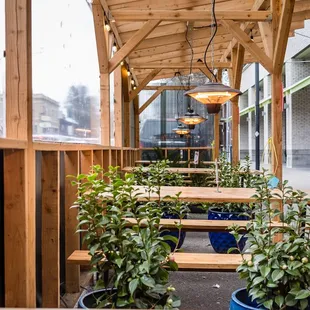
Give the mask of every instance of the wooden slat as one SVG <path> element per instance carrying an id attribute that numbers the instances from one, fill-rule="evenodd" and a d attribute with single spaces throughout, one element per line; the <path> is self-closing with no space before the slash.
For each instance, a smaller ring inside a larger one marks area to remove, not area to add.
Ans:
<path id="1" fill-rule="evenodd" d="M 58 308 L 60 305 L 60 242 L 60 221 L 59 198 L 59 152 L 55 151 L 42 152 L 42 231 L 41 235 L 42 261 L 42 307 L 47 308 Z"/>
<path id="2" fill-rule="evenodd" d="M 164 89 L 159 89 L 142 105 L 139 109 L 139 114 L 141 114 L 155 99 L 160 95 L 163 90 Z"/>
<path id="3" fill-rule="evenodd" d="M 139 85 L 136 89 L 131 91 L 129 98 L 129 101 L 131 101 L 136 98 L 136 97 L 139 93 L 149 82 L 153 80 L 160 71 L 162 69 L 158 68 L 160 69 L 155 69 L 150 72 L 147 76 Z"/>
<path id="4" fill-rule="evenodd" d="M 66 257 L 75 250 L 80 248 L 80 235 L 75 233 L 78 222 L 77 219 L 78 209 L 76 208 L 70 209 L 76 199 L 77 188 L 71 184 L 72 179 L 67 177 L 65 179 L 65 206 L 64 204 L 65 212 L 65 245 Z M 80 270 L 79 266 L 66 265 L 66 293 L 76 293 L 80 291 Z M 79 151 L 69 151 L 64 153 L 65 176 L 71 175 L 75 176 L 79 174 Z M 102 155 L 102 151 L 95 151 L 101 153 Z"/>
<path id="5" fill-rule="evenodd" d="M 0 138 L 0 149 L 26 149 L 28 145 L 27 141 L 26 140 L 10 139 L 4 138 Z"/>
<path id="6" fill-rule="evenodd" d="M 224 27 L 231 32 L 233 36 L 237 39 L 252 56 L 263 65 L 268 72 L 272 73 L 273 70 L 272 63 L 271 59 L 258 47 L 256 43 L 254 43 L 248 35 L 240 28 L 238 24 L 237 25 L 234 21 L 224 20 L 221 22 Z"/>
<path id="7" fill-rule="evenodd" d="M 137 47 L 142 40 L 147 37 L 160 22 L 160 20 L 152 20 L 154 21 L 149 21 L 145 23 L 145 25 L 132 36 L 131 39 L 127 41 L 125 45 L 119 50 L 116 53 L 113 57 L 109 62 L 109 71 L 110 73 L 114 71 L 115 69 L 120 63 L 122 61 L 130 54 L 133 49 Z"/>
<path id="8" fill-rule="evenodd" d="M 93 164 L 93 154 L 91 150 L 86 150 L 88 151 L 81 151 L 80 154 L 80 161 L 81 173 L 86 174 L 87 174 L 90 172 L 92 164 Z"/>
<path id="9" fill-rule="evenodd" d="M 235 271 L 238 266 L 242 263 L 242 258 L 240 254 L 224 254 L 202 253 L 184 253 L 178 252 L 174 254 L 175 261 L 178 265 L 178 270 L 185 270 L 218 271 Z M 85 265 L 89 265 L 91 257 L 88 255 L 88 251 L 74 251 L 68 258 L 68 263 L 73 264 Z"/>
<path id="10" fill-rule="evenodd" d="M 94 150 L 93 153 L 93 165 L 100 165 L 102 168 L 103 164 L 103 151 L 101 150 Z"/>
<path id="11" fill-rule="evenodd" d="M 28 259 L 27 239 L 29 234 L 27 222 L 28 213 L 27 204 L 26 176 L 25 155 L 25 150 L 5 150 L 4 153 L 4 238 L 5 251 L 4 249 L 5 267 L 5 306 L 14 308 L 17 307 L 24 307 L 29 304 L 29 288 L 28 269 L 35 263 Z"/>
<path id="12" fill-rule="evenodd" d="M 112 13 L 114 17 L 117 22 L 122 21 L 144 21 L 151 20 L 174 21 L 211 21 L 211 15 L 209 11 L 205 11 L 203 10 L 199 11 L 179 10 L 178 11 L 172 10 L 144 10 L 140 9 L 138 10 L 114 10 Z M 270 11 L 236 11 L 232 10 L 226 11 L 216 10 L 216 16 L 218 20 L 224 20 L 226 19 L 240 21 L 264 21 L 272 19 L 272 15 Z"/>

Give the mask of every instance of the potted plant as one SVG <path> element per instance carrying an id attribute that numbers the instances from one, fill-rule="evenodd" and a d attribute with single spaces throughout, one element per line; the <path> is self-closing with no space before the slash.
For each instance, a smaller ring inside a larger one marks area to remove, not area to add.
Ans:
<path id="1" fill-rule="evenodd" d="M 110 167 L 109 172 L 104 173 L 100 166 L 94 166 L 93 171 L 87 175 L 79 174 L 73 184 L 78 185 L 78 196 L 75 205 L 79 207 L 78 217 L 79 223 L 77 232 L 84 232 L 83 242 L 87 244 L 91 258 L 92 271 L 96 273 L 98 277 L 95 288 L 98 291 L 87 294 L 81 297 L 79 303 L 80 307 L 89 308 L 97 307 L 102 308 L 109 308 L 176 309 L 180 304 L 180 300 L 174 293 L 175 289 L 169 285 L 169 274 L 167 269 L 176 270 L 178 265 L 170 258 L 171 250 L 164 240 L 168 239 L 177 242 L 176 238 L 160 237 L 160 208 L 156 203 L 148 201 L 142 204 L 137 203 L 139 195 L 134 189 L 135 181 L 133 174 L 126 174 L 122 180 L 117 173 L 117 168 Z M 129 226 L 126 217 L 134 218 L 135 222 L 133 226 Z M 101 177 L 102 175 L 110 181 L 106 183 Z"/>
<path id="2" fill-rule="evenodd" d="M 252 173 L 250 168 L 251 164 L 249 157 L 244 158 L 246 163 L 242 164 L 239 162 L 235 165 L 233 165 L 227 161 L 225 154 L 221 154 L 219 162 L 219 186 L 222 187 L 238 188 L 245 187 L 253 187 L 256 181 L 260 176 Z M 208 212 L 208 220 L 231 220 L 235 221 L 242 220 L 248 220 L 251 216 L 251 209 L 248 204 L 240 203 L 223 203 L 219 204 L 203 204 L 202 208 Z M 229 249 L 236 246 L 236 242 L 233 236 L 228 232 L 209 232 L 210 242 L 216 253 L 227 253 Z M 246 240 L 245 236 L 239 240 L 239 247 L 243 250 Z"/>
<path id="3" fill-rule="evenodd" d="M 148 166 L 147 170 L 141 166 L 134 169 L 133 173 L 135 177 L 136 181 L 136 185 L 145 186 L 149 188 L 149 193 L 153 192 L 157 194 L 158 198 L 156 202 L 160 208 L 161 212 L 161 218 L 170 219 L 178 219 L 180 222 L 183 218 L 187 218 L 187 214 L 189 211 L 189 209 L 185 203 L 179 203 L 173 202 L 161 201 L 161 190 L 162 186 L 183 186 L 184 184 L 182 175 L 178 173 L 174 173 L 170 172 L 167 168 L 169 168 L 168 160 L 161 160 Z M 170 240 L 165 241 L 169 244 L 173 252 L 176 248 L 179 249 L 183 244 L 186 236 L 186 232 L 182 231 L 172 231 L 166 230 L 161 233 L 161 236 L 172 236 L 178 238 L 178 244 Z"/>
<path id="4" fill-rule="evenodd" d="M 248 249 L 243 253 L 239 247 L 243 260 L 237 270 L 241 278 L 246 280 L 247 287 L 234 293 L 231 302 L 231 310 L 240 309 L 309 309 L 310 285 L 310 242 L 308 229 L 309 221 L 309 208 L 305 199 L 306 194 L 300 191 L 296 191 L 287 185 L 287 180 L 280 185 L 276 191 L 271 189 L 269 185 L 270 176 L 265 176 L 256 183 L 255 203 L 253 211 L 255 216 L 247 227 Z M 231 232 L 238 242 L 241 237 L 238 226 L 233 226 Z M 285 208 L 285 212 L 280 212 L 272 201 L 276 197 Z M 284 225 L 277 228 L 271 226 L 272 221 L 279 219 L 282 221 Z"/>

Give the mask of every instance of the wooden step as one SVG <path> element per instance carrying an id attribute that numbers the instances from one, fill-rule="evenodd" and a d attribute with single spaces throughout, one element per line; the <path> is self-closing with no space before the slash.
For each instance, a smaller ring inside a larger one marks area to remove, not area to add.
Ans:
<path id="1" fill-rule="evenodd" d="M 185 253 L 179 252 L 174 254 L 175 260 L 178 265 L 179 270 L 188 271 L 222 271 L 220 272 L 229 271 L 235 271 L 237 267 L 241 264 L 242 258 L 240 254 L 225 254 L 203 253 Z M 82 265 L 89 265 L 91 257 L 88 253 L 88 251 L 82 250 L 76 250 L 69 256 L 67 260 L 69 264 Z"/>
<path id="2" fill-rule="evenodd" d="M 245 230 L 247 225 L 250 221 L 224 220 L 214 220 L 192 219 L 182 219 L 181 223 L 183 231 L 194 231 L 217 232 L 221 232 L 226 231 L 229 226 L 236 224 L 240 226 L 241 230 Z M 164 228 L 172 230 L 177 230 L 176 224 L 181 222 L 177 219 L 161 219 L 160 224 Z M 270 226 L 272 228 L 278 227 L 282 227 L 286 224 L 279 222 L 272 222 Z M 137 223 L 135 219 L 131 218 L 127 218 L 128 226 L 132 226 Z M 143 226 L 143 221 L 141 223 Z"/>

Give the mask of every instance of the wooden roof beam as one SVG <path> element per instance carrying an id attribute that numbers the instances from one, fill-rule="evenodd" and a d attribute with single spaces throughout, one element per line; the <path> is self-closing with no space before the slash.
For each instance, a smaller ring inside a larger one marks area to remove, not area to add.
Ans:
<path id="1" fill-rule="evenodd" d="M 147 84 L 154 79 L 157 74 L 161 71 L 160 67 L 159 69 L 155 69 L 150 72 L 147 76 L 139 85 L 136 89 L 131 92 L 129 97 L 129 101 L 132 101 Z"/>
<path id="2" fill-rule="evenodd" d="M 265 10 L 269 3 L 269 0 L 255 0 L 255 1 L 251 9 L 251 11 Z M 228 46 L 221 59 L 221 61 L 223 61 L 227 59 L 230 55 L 232 50 L 236 45 L 238 43 L 236 39 L 234 39 Z M 243 23 L 240 28 L 245 32 L 246 32 L 248 35 L 253 27 L 253 23 L 251 22 L 245 22 L 247 23 Z"/>
<path id="3" fill-rule="evenodd" d="M 99 71 L 100 73 L 104 73 L 108 72 L 108 62 L 109 58 L 108 51 L 108 41 L 107 43 L 106 38 L 103 28 L 104 30 L 104 13 L 102 8 L 101 5 L 94 2 L 92 6 L 95 33 L 97 48 L 98 59 L 99 67 Z"/>
<path id="4" fill-rule="evenodd" d="M 109 71 L 110 73 L 114 71 L 115 69 L 120 63 L 122 61 L 140 44 L 142 40 L 148 36 L 157 26 L 160 22 L 160 20 L 153 20 L 145 23 L 143 27 L 133 35 L 130 40 L 128 40 L 124 46 L 119 50 L 116 53 L 113 57 L 109 62 Z"/>
<path id="5" fill-rule="evenodd" d="M 206 10 L 197 11 L 183 10 L 118 10 L 113 11 L 113 15 L 116 21 L 146 21 L 151 20 L 174 21 L 211 21 L 211 12 Z M 216 11 L 216 16 L 218 20 L 223 20 L 250 21 L 254 22 L 261 21 L 268 21 L 272 20 L 272 13 L 269 11 L 233 11 L 229 10 L 227 11 Z"/>
<path id="6" fill-rule="evenodd" d="M 196 87 L 196 85 L 187 86 L 183 86 L 182 85 L 178 86 L 145 86 L 143 90 L 156 90 L 160 89 L 165 90 L 185 90 L 192 89 Z"/>
<path id="7" fill-rule="evenodd" d="M 258 45 L 254 42 L 251 39 L 239 26 L 238 24 L 231 20 L 227 20 L 227 21 L 222 20 L 221 22 L 224 27 L 232 33 L 232 34 L 238 41 L 256 60 L 262 64 L 269 73 L 273 73 L 273 68 L 272 61 Z"/>
<path id="8" fill-rule="evenodd" d="M 137 64 L 133 64 L 130 68 L 137 69 L 189 69 L 190 67 L 190 63 L 167 63 L 161 62 L 163 63 L 155 63 Z M 230 62 L 214 62 L 214 65 L 213 63 L 214 68 L 230 68 L 232 67 Z M 205 63 L 196 63 L 192 64 L 192 69 L 202 69 L 206 68 L 204 64 Z M 211 62 L 208 66 L 212 66 Z"/>

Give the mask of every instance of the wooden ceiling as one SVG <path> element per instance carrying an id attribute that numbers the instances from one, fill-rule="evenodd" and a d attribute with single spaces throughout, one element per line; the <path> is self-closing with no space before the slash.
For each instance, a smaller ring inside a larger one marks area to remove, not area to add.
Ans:
<path id="1" fill-rule="evenodd" d="M 155 69 L 159 69 L 155 79 L 173 77 L 175 72 L 179 71 L 183 75 L 188 74 L 191 60 L 191 50 L 186 40 L 187 22 L 192 29 L 188 30 L 188 37 L 191 42 L 194 54 L 193 58 L 194 72 L 204 68 L 203 64 L 196 61 L 202 59 L 211 34 L 211 0 L 99 0 L 105 12 L 106 18 L 110 24 L 119 48 L 132 40 L 139 30 L 145 29 L 144 38 L 130 53 L 127 59 L 134 74 L 139 83 L 144 80 L 147 76 L 151 76 Z M 231 50 L 239 43 L 243 41 L 250 46 L 245 49 L 244 63 L 248 63 L 258 61 L 263 64 L 266 69 L 271 66 L 268 56 L 270 52 L 268 47 L 270 43 L 270 20 L 272 16 L 270 9 L 270 2 L 266 0 L 216 0 L 216 15 L 218 19 L 218 31 L 214 41 L 214 51 L 213 55 L 214 67 L 224 68 L 231 67 Z M 296 0 L 290 31 L 290 36 L 294 36 L 294 30 L 303 28 L 305 19 L 310 18 L 310 0 Z M 207 55 L 207 61 L 211 63 L 211 47 Z M 114 66 L 119 65 L 116 57 Z M 252 34 L 254 43 L 250 40 Z"/>

